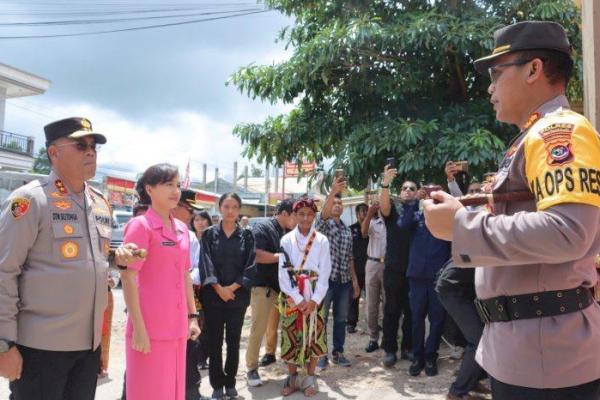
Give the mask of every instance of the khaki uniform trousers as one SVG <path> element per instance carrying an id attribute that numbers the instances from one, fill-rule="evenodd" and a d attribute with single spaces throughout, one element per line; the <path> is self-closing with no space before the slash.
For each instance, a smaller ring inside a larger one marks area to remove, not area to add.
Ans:
<path id="1" fill-rule="evenodd" d="M 371 260 L 367 260 L 365 271 L 366 304 L 367 312 L 367 324 L 370 340 L 375 341 L 379 341 L 379 326 L 380 306 L 382 305 L 384 296 L 383 281 L 383 276 L 385 264 L 383 263 Z"/>
<path id="2" fill-rule="evenodd" d="M 263 337 L 266 336 L 266 353 L 275 355 L 277 344 L 277 338 L 279 322 L 279 311 L 277 307 L 278 293 L 273 289 L 266 287 L 253 287 L 251 293 L 251 332 L 248 341 L 248 346 L 246 354 L 246 365 L 248 371 L 254 370 L 258 368 L 259 353 L 262 343 Z"/>

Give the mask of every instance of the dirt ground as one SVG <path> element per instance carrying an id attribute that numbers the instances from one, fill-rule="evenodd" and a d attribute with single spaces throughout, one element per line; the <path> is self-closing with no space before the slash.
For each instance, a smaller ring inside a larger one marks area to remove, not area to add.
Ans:
<path id="1" fill-rule="evenodd" d="M 460 361 L 455 359 L 456 353 L 444 344 L 440 352 L 439 375 L 435 377 L 428 377 L 423 373 L 418 377 L 410 377 L 407 372 L 409 365 L 409 361 L 399 361 L 394 368 L 389 369 L 382 367 L 383 350 L 368 354 L 363 350 L 368 341 L 363 314 L 361 314 L 361 322 L 357 333 L 347 335 L 346 344 L 346 355 L 353 363 L 351 368 L 332 365 L 319 375 L 319 394 L 314 399 L 362 399 L 385 400 L 392 399 L 437 400 L 444 399 Z M 118 289 L 114 291 L 115 303 L 110 354 L 109 377 L 99 380 L 96 399 L 101 400 L 120 400 L 125 364 L 124 339 L 125 318 L 122 291 Z M 286 375 L 285 365 L 280 362 L 259 370 L 264 386 L 257 388 L 248 388 L 245 378 L 245 357 L 246 341 L 250 328 L 250 320 L 248 311 L 244 325 L 237 385 L 241 399 L 281 399 L 280 391 Z M 207 371 L 202 371 L 201 393 L 205 396 L 211 396 L 212 390 L 208 381 Z M 8 384 L 6 380 L 0 380 L 0 399 L 8 399 Z M 302 394 L 298 393 L 288 397 L 293 400 L 304 398 Z"/>

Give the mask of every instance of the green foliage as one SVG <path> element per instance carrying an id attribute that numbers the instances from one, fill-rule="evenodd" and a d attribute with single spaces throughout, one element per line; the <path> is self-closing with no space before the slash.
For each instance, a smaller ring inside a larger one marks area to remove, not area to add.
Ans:
<path id="1" fill-rule="evenodd" d="M 35 158 L 32 170 L 33 173 L 45 174 L 49 174 L 51 169 L 49 161 L 46 152 L 46 147 L 40 148 L 36 157 Z"/>
<path id="2" fill-rule="evenodd" d="M 571 100 L 582 99 L 580 13 L 572 0 L 542 0 L 538 1 L 506 0 L 327 0 L 267 0 L 268 5 L 295 19 L 295 25 L 282 30 L 278 39 L 294 50 L 288 61 L 269 66 L 251 65 L 241 68 L 228 81 L 250 97 L 271 102 L 293 103 L 295 107 L 286 115 L 271 117 L 259 124 L 239 123 L 233 131 L 245 146 L 245 156 L 281 166 L 285 160 L 306 159 L 320 162 L 333 157 L 333 168 L 344 167 L 353 187 L 364 187 L 369 177 L 377 179 L 387 157 L 397 157 L 400 175 L 416 180 L 439 180 L 446 160 L 468 160 L 476 174 L 494 169 L 510 138 L 516 134 L 516 128 L 496 123 L 487 93 L 488 78 L 477 74 L 471 65 L 475 59 L 490 52 L 493 47 L 492 32 L 500 26 L 518 21 L 536 19 L 557 21 L 564 25 L 574 46 L 577 70 L 569 89 Z"/>

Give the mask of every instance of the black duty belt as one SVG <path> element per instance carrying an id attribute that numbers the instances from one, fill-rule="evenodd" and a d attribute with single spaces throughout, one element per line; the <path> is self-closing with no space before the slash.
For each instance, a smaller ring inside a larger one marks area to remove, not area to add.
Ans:
<path id="1" fill-rule="evenodd" d="M 547 317 L 565 314 L 583 310 L 589 306 L 594 302 L 593 296 L 589 288 L 579 287 L 573 289 L 541 292 L 510 296 L 501 296 L 483 300 L 476 298 L 475 303 L 480 319 L 485 323 L 498 322 Z"/>
<path id="2" fill-rule="evenodd" d="M 385 258 L 383 257 L 377 258 L 368 256 L 367 259 L 373 261 L 381 263 L 385 263 Z"/>

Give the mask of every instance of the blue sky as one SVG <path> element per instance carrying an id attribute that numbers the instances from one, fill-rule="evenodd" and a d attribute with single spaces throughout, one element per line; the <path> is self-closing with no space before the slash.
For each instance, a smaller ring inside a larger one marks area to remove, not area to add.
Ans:
<path id="1" fill-rule="evenodd" d="M 206 162 L 211 170 L 218 165 L 222 173 L 231 174 L 233 160 L 240 160 L 240 167 L 248 163 L 241 158 L 239 140 L 230 134 L 237 122 L 260 122 L 269 115 L 285 112 L 290 107 L 279 104 L 274 106 L 251 100 L 231 86 L 225 86 L 225 80 L 239 67 L 250 63 L 267 64 L 284 60 L 287 56 L 283 43 L 274 43 L 277 32 L 292 22 L 274 10 L 268 13 L 161 29 L 88 36 L 44 39 L 0 40 L 0 62 L 28 71 L 52 81 L 50 88 L 45 95 L 7 101 L 5 130 L 35 136 L 38 146 L 43 144 L 43 126 L 53 120 L 70 116 L 89 116 L 96 130 L 106 134 L 109 140 L 99 155 L 100 164 L 129 168 L 139 171 L 154 163 L 166 161 L 177 164 L 183 169 L 190 157 L 193 178 L 199 179 L 202 163 Z M 32 1 L 0 2 L 0 8 L 25 15 L 2 17 L 6 21 L 29 21 L 42 19 L 31 14 L 43 10 L 81 10 L 85 5 L 83 0 L 46 2 Z M 131 24 L 24 28 L 0 27 L 0 36 L 73 32 L 108 29 L 142 24 Z M 139 6 L 151 2 L 127 0 L 104 1 L 88 2 L 110 9 L 116 3 Z M 187 0 L 186 4 L 219 3 L 210 0 L 195 1 Z M 152 4 L 171 2 L 152 0 Z"/>

